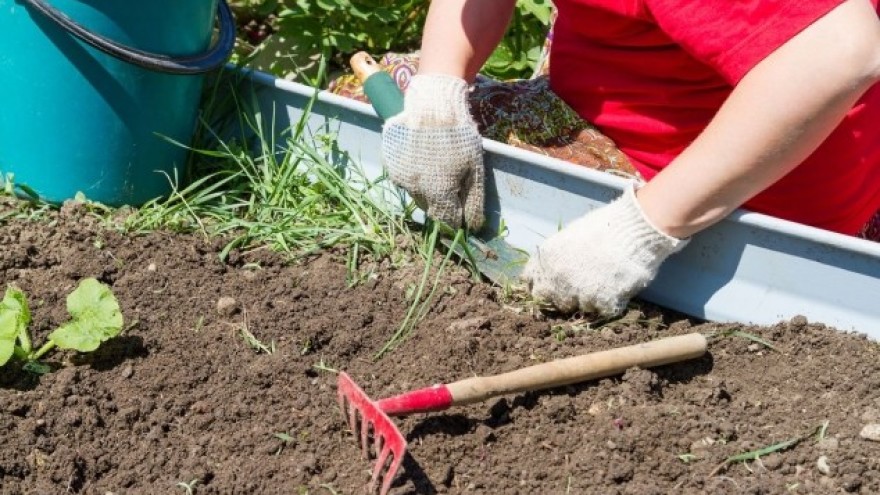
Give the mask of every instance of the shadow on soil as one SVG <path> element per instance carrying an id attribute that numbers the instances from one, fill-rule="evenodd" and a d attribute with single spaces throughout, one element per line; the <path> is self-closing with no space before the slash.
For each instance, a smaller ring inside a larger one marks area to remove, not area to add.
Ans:
<path id="1" fill-rule="evenodd" d="M 542 397 L 552 395 L 576 395 L 587 392 L 597 386 L 596 380 L 584 383 L 555 388 L 542 391 L 528 392 L 516 396 L 510 401 L 505 398 L 498 399 L 489 408 L 490 417 L 484 420 L 472 418 L 463 414 L 445 414 L 426 417 L 414 427 L 407 436 L 408 444 L 425 438 L 440 435 L 455 437 L 470 434 L 481 424 L 494 430 L 511 422 L 511 411 L 521 408 L 531 410 L 539 404 Z M 668 384 L 685 384 L 700 376 L 708 375 L 714 367 L 714 360 L 710 351 L 703 357 L 685 362 L 652 368 L 659 378 Z M 396 480 L 395 487 L 404 484 L 404 478 L 408 478 L 416 488 L 416 494 L 435 494 L 437 490 L 415 458 L 407 451 L 403 464 L 406 474 Z M 613 380 L 621 381 L 619 377 Z"/>
<path id="2" fill-rule="evenodd" d="M 89 354 L 76 355 L 70 358 L 70 363 L 74 366 L 89 366 L 100 371 L 110 370 L 131 359 L 145 357 L 149 354 L 142 338 L 138 336 L 121 336 L 107 341 L 97 350 Z M 0 389 L 5 389 L 21 391 L 30 391 L 35 389 L 45 375 L 28 371 L 19 363 L 11 363 L 4 367 L 0 377 Z M 57 359 L 40 361 L 49 368 L 49 373 L 54 373 L 65 366 Z"/>
<path id="3" fill-rule="evenodd" d="M 510 411 L 521 408 L 530 410 L 539 404 L 541 397 L 553 395 L 569 395 L 574 396 L 589 391 L 597 386 L 596 380 L 583 383 L 554 388 L 542 391 L 528 392 L 516 395 L 511 402 L 504 398 L 496 401 L 489 409 L 490 417 L 484 420 L 475 419 L 461 414 L 445 414 L 426 417 L 407 435 L 407 442 L 413 442 L 431 436 L 439 434 L 451 436 L 459 436 L 471 433 L 481 423 L 493 429 L 500 427 L 510 422 Z M 687 384 L 695 378 L 709 374 L 713 370 L 714 362 L 711 352 L 707 352 L 703 357 L 685 362 L 652 368 L 659 378 L 669 384 Z M 613 379 L 620 381 L 619 377 Z"/>
<path id="4" fill-rule="evenodd" d="M 135 358 L 145 358 L 149 353 L 141 336 L 125 335 L 108 340 L 99 348 L 91 353 L 78 356 L 70 361 L 78 365 L 91 365 L 95 370 L 102 371 L 106 371 L 117 367 L 123 363 Z"/>

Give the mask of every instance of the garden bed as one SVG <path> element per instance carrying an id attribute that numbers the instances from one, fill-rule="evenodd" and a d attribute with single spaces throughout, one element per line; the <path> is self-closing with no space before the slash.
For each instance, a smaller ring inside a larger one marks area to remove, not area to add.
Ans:
<path id="1" fill-rule="evenodd" d="M 446 412 L 395 420 L 408 440 L 411 454 L 391 493 L 627 493 L 877 493 L 880 489 L 880 444 L 859 436 L 865 424 L 880 423 L 880 347 L 876 342 L 798 319 L 770 327 L 745 327 L 700 323 L 641 303 L 617 322 L 545 318 L 457 268 L 445 272 L 431 310 L 411 338 L 378 360 L 372 359 L 402 322 L 422 266 L 379 263 L 360 281 L 353 284 L 342 253 L 331 250 L 294 264 L 264 248 L 234 253 L 222 264 L 218 255 L 224 244 L 201 236 L 158 232 L 137 236 L 118 234 L 82 208 L 67 207 L 37 222 L 9 219 L 0 229 L 2 282 L 18 284 L 30 297 L 38 340 L 65 318 L 64 297 L 84 277 L 95 277 L 113 287 L 128 329 L 89 357 L 54 352 L 48 361 L 59 368 L 43 377 L 5 367 L 0 374 L 0 494 L 107 493 L 283 494 L 364 493 L 370 466 L 342 420 L 336 402 L 334 370 L 346 370 L 375 398 L 436 382 L 504 371 L 546 360 L 688 332 L 743 332 L 712 341 L 706 358 L 653 370 L 630 370 L 622 377 L 545 392 L 511 396 Z M 755 461 L 723 463 L 728 457 L 795 439 L 803 441 Z"/>

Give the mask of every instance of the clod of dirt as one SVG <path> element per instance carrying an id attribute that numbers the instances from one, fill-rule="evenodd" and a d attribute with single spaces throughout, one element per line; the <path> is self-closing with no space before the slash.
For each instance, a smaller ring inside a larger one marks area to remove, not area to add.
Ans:
<path id="1" fill-rule="evenodd" d="M 232 316 L 238 312 L 239 308 L 239 304 L 237 300 L 229 296 L 225 296 L 218 299 L 216 305 L 216 310 L 221 316 L 228 317 Z"/>
<path id="2" fill-rule="evenodd" d="M 661 391 L 661 382 L 656 373 L 647 369 L 635 368 L 631 368 L 625 372 L 622 378 L 626 389 L 630 391 L 635 397 L 631 397 L 634 399 L 640 396 L 646 396 L 659 395 Z"/>
<path id="3" fill-rule="evenodd" d="M 831 468 L 828 462 L 828 456 L 822 455 L 817 459 L 816 466 L 819 472 L 827 476 L 831 474 Z"/>
<path id="4" fill-rule="evenodd" d="M 452 322 L 447 329 L 450 333 L 460 334 L 469 331 L 484 329 L 489 329 L 491 324 L 489 318 L 485 317 L 476 317 Z"/>
<path id="5" fill-rule="evenodd" d="M 860 433 L 860 437 L 867 440 L 876 442 L 880 442 L 880 423 L 872 423 L 864 426 Z"/>

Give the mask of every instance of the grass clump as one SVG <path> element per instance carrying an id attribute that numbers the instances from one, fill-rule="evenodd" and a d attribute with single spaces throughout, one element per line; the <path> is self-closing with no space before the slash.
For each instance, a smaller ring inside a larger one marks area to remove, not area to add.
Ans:
<path id="1" fill-rule="evenodd" d="M 398 236 L 412 237 L 403 197 L 382 177 L 370 180 L 347 154 L 337 147 L 332 129 L 315 132 L 306 125 L 306 117 L 280 133 L 274 133 L 275 119 L 261 114 L 255 101 L 246 106 L 228 85 L 232 106 L 212 123 L 205 123 L 200 140 L 194 147 L 189 175 L 196 178 L 183 187 L 178 187 L 178 178 L 169 178 L 174 185 L 172 194 L 166 199 L 150 201 L 125 220 L 124 229 L 130 232 L 144 232 L 162 228 L 183 231 L 200 231 L 206 236 L 220 236 L 229 239 L 220 256 L 225 258 L 231 250 L 265 246 L 296 256 L 304 256 L 338 245 L 381 256 L 394 252 Z M 237 132 L 229 134 L 218 126 L 228 126 L 230 110 L 237 119 L 233 126 Z"/>

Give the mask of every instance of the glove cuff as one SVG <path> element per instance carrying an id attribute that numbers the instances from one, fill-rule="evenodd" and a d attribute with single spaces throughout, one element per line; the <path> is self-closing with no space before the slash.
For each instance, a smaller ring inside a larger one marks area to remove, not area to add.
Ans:
<path id="1" fill-rule="evenodd" d="M 689 239 L 679 239 L 668 235 L 658 230 L 645 215 L 636 197 L 634 186 L 628 186 L 620 198 L 615 201 L 609 208 L 609 227 L 618 241 L 615 245 L 623 247 L 626 252 L 622 253 L 627 259 L 640 262 L 649 267 L 656 268 L 670 255 L 682 249 L 689 243 Z"/>
<path id="2" fill-rule="evenodd" d="M 421 128 L 427 128 L 448 127 L 469 124 L 476 126 L 471 116 L 468 101 L 468 85 L 465 80 L 454 76 L 439 74 L 432 74 L 424 75 L 420 74 L 414 76 L 407 89 L 404 101 L 404 110 L 399 116 L 399 120 L 407 126 Z"/>

